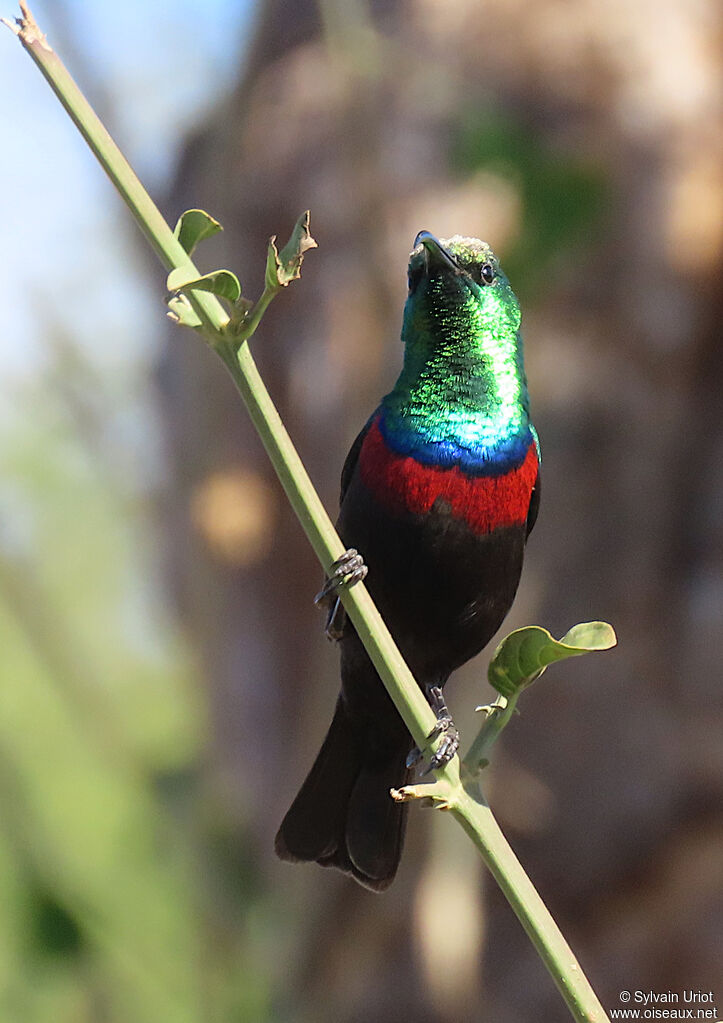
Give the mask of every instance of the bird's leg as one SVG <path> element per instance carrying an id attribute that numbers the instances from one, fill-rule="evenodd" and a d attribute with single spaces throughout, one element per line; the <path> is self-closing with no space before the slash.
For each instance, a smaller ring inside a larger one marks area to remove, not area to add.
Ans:
<path id="1" fill-rule="evenodd" d="M 432 686 L 427 688 L 427 697 L 431 707 L 437 718 L 437 723 L 427 737 L 428 744 L 442 735 L 442 740 L 438 748 L 431 758 L 429 764 L 422 774 L 426 774 L 443 766 L 451 760 L 458 750 L 459 744 L 459 734 L 444 700 L 441 686 Z M 406 763 L 407 767 L 412 767 L 422 759 L 423 753 L 418 747 L 414 747 L 408 756 Z"/>
<path id="2" fill-rule="evenodd" d="M 351 586 L 361 581 L 366 577 L 368 569 L 359 553 L 351 547 L 338 559 L 331 566 L 326 582 L 314 599 L 316 605 L 327 605 L 329 609 L 325 630 L 327 637 L 331 640 L 337 640 L 342 637 L 346 618 L 345 612 L 340 599 L 337 594 L 340 588 L 345 585 Z"/>

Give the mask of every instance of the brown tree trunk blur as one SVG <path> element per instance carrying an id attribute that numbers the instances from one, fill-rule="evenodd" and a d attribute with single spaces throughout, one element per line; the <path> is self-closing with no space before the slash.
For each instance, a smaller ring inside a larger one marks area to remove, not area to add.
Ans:
<path id="1" fill-rule="evenodd" d="M 598 617 L 614 622 L 621 643 L 616 652 L 556 669 L 528 694 L 493 766 L 491 800 L 515 848 L 578 953 L 605 1005 L 615 1007 L 621 988 L 661 991 L 716 987 L 721 940 L 720 739 L 715 713 L 720 708 L 723 443 L 720 430 L 723 201 L 713 2 L 690 8 L 681 0 L 647 18 L 633 5 L 608 18 L 589 0 L 576 5 L 391 2 L 374 4 L 271 0 L 263 6 L 240 86 L 206 131 L 188 143 L 169 210 L 201 205 L 222 221 L 226 232 L 203 249 L 204 266 L 231 266 L 251 296 L 260 292 L 267 237 L 285 234 L 306 206 L 320 247 L 306 258 L 302 280 L 274 302 L 253 345 L 263 377 L 328 507 L 336 508 L 339 471 L 353 437 L 396 375 L 407 252 L 418 229 L 482 236 L 518 266 L 530 389 L 544 457 L 543 500 L 516 608 L 504 629 L 536 620 L 559 635 L 576 622 Z M 203 662 L 215 715 L 208 786 L 239 842 L 251 839 L 261 884 L 279 900 L 279 1011 L 294 1020 L 558 1023 L 565 1009 L 515 919 L 491 884 L 485 884 L 485 921 L 477 915 L 483 873 L 449 820 L 415 811 L 401 874 L 388 894 L 375 898 L 340 876 L 274 862 L 272 834 L 312 759 L 333 710 L 337 666 L 312 600 L 321 573 L 266 463 L 264 452 L 220 363 L 192 337 L 170 331 L 159 376 L 172 471 L 165 511 L 170 583 Z M 561 230 L 578 193 L 567 167 L 592 167 L 604 183 L 596 213 L 583 213 L 579 234 Z M 469 739 L 475 724 L 470 708 L 485 699 L 483 658 L 450 686 L 451 704 Z M 463 139 L 481 139 L 474 158 L 459 156 Z M 495 150 L 486 121 L 508 126 Z M 504 150 L 515 133 L 529 148 Z"/>

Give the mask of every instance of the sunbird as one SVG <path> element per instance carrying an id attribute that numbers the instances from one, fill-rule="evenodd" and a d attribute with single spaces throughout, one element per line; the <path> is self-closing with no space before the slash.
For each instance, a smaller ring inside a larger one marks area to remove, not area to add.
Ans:
<path id="1" fill-rule="evenodd" d="M 283 860 L 313 861 L 345 871 L 370 890 L 383 891 L 394 879 L 402 852 L 407 806 L 392 799 L 389 790 L 404 785 L 420 755 L 337 597 L 339 587 L 363 579 L 412 672 L 436 714 L 441 741 L 427 769 L 439 768 L 455 754 L 459 738 L 441 693 L 450 674 L 482 650 L 501 625 L 512 604 L 520 578 L 526 541 L 537 517 L 540 495 L 540 444 L 530 416 L 518 301 L 490 246 L 475 238 L 457 236 L 441 241 L 425 230 L 417 235 L 408 265 L 408 293 L 403 316 L 404 363 L 400 376 L 356 438 L 343 466 L 338 531 L 348 551 L 334 566 L 318 600 L 330 606 L 327 633 L 340 642 L 341 688 L 331 726 L 315 761 L 276 836 L 275 850 Z"/>

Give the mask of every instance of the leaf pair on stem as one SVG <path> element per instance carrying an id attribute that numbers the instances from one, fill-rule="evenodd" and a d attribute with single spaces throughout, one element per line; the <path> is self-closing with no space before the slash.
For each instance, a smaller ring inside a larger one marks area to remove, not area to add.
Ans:
<path id="1" fill-rule="evenodd" d="M 300 276 L 304 253 L 317 245 L 309 230 L 309 210 L 298 219 L 288 243 L 279 252 L 276 243 L 276 236 L 272 236 L 268 245 L 264 292 L 256 304 L 244 297 L 238 277 L 231 270 L 221 269 L 200 275 L 190 260 L 197 244 L 223 230 L 220 223 L 203 210 L 192 209 L 183 213 L 176 224 L 174 235 L 189 256 L 189 266 L 175 267 L 167 277 L 167 289 L 172 295 L 168 302 L 170 317 L 180 324 L 204 332 L 204 325 L 188 299 L 188 293 L 194 290 L 208 292 L 230 305 L 230 318 L 227 331 L 241 341 L 251 336 L 270 300 L 283 288 Z"/>

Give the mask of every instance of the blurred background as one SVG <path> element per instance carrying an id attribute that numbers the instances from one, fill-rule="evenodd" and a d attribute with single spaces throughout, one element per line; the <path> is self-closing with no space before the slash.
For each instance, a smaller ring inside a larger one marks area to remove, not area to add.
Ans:
<path id="1" fill-rule="evenodd" d="M 607 1007 L 617 1007 L 619 990 L 723 990 L 721 663 L 723 659 L 723 475 L 721 318 L 723 253 L 722 24 L 716 0 L 651 2 L 414 0 L 193 0 L 84 5 L 78 0 L 35 0 L 37 18 L 172 223 L 185 207 L 207 208 L 226 229 L 200 251 L 203 268 L 230 265 L 252 297 L 261 291 L 267 236 L 286 238 L 299 212 L 310 206 L 318 250 L 308 254 L 301 280 L 274 302 L 252 346 L 267 384 L 329 510 L 335 511 L 340 468 L 351 441 L 398 371 L 407 256 L 417 230 L 482 236 L 498 251 L 522 303 L 529 383 L 544 455 L 543 501 L 517 601 L 504 630 L 536 621 L 559 635 L 576 622 L 601 617 L 617 628 L 616 651 L 554 668 L 525 698 L 488 771 L 489 801 Z M 2 85 L 0 426 L 0 1023 L 351 1023 L 408 1019 L 420 1023 L 556 1023 L 568 1017 L 555 989 L 462 831 L 442 815 L 413 809 L 403 867 L 388 894 L 374 896 L 334 873 L 275 861 L 272 836 L 325 734 L 337 691 L 337 656 L 312 603 L 321 575 L 221 364 L 197 338 L 166 323 L 163 278 L 124 209 L 32 63 L 7 31 L 0 36 Z M 467 741 L 477 726 L 472 709 L 489 698 L 484 654 L 450 685 L 450 705 Z"/>

